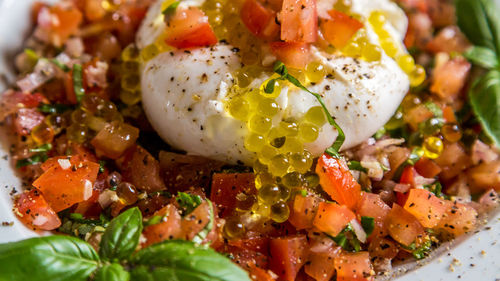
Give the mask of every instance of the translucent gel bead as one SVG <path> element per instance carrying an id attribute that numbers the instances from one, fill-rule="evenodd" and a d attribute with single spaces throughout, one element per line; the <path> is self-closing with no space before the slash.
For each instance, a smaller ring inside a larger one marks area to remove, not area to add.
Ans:
<path id="1" fill-rule="evenodd" d="M 298 125 L 296 122 L 292 121 L 281 121 L 278 128 L 280 133 L 283 135 L 281 136 L 297 136 L 298 132 Z"/>
<path id="2" fill-rule="evenodd" d="M 272 120 L 269 118 L 258 114 L 254 114 L 248 121 L 247 125 L 249 130 L 256 133 L 264 135 L 270 130 L 272 125 Z"/>
<path id="3" fill-rule="evenodd" d="M 134 44 L 130 44 L 122 51 L 121 56 L 122 60 L 126 62 L 131 61 L 138 61 L 139 57 L 139 51 L 137 47 Z"/>
<path id="4" fill-rule="evenodd" d="M 43 122 L 38 125 L 32 129 L 31 134 L 32 137 L 34 141 L 38 144 L 43 144 L 50 143 L 53 141 L 54 135 L 54 131 L 51 126 L 44 122 Z"/>
<path id="5" fill-rule="evenodd" d="M 265 218 L 269 217 L 270 213 L 270 209 L 269 205 L 264 204 L 261 202 L 259 202 L 253 205 L 252 210 L 253 213 Z"/>
<path id="6" fill-rule="evenodd" d="M 380 11 L 375 11 L 371 13 L 368 20 L 371 25 L 376 29 L 381 29 L 385 23 L 386 22 L 386 18 L 384 14 Z"/>
<path id="7" fill-rule="evenodd" d="M 103 103 L 102 104 L 98 106 L 98 111 L 97 109 L 96 115 L 103 118 L 107 121 L 122 120 L 122 118 L 115 104 L 109 101 L 103 101 Z"/>
<path id="8" fill-rule="evenodd" d="M 125 104 L 130 106 L 139 103 L 141 100 L 141 95 L 140 91 L 133 91 L 124 90 L 120 91 L 120 100 Z"/>
<path id="9" fill-rule="evenodd" d="M 291 189 L 290 188 L 283 185 L 284 184 L 280 184 L 278 185 L 279 191 L 279 199 L 285 201 L 287 201 L 290 197 L 291 193 Z"/>
<path id="10" fill-rule="evenodd" d="M 284 202 L 282 201 L 272 205 L 270 209 L 270 218 L 274 221 L 278 223 L 280 223 L 285 222 L 288 218 L 290 214 L 290 211 L 288 205 Z"/>
<path id="11" fill-rule="evenodd" d="M 245 227 L 238 217 L 232 217 L 228 219 L 224 225 L 224 227 L 223 232 L 225 237 L 229 239 L 233 239 L 238 238 L 243 236 L 245 232 Z"/>
<path id="12" fill-rule="evenodd" d="M 271 159 L 278 154 L 279 154 L 279 150 L 276 148 L 268 144 L 264 145 L 258 154 L 258 158 L 262 163 L 266 164 L 266 165 L 270 163 Z"/>
<path id="13" fill-rule="evenodd" d="M 64 117 L 65 116 L 52 114 L 53 115 L 46 116 L 45 120 L 44 120 L 47 125 L 51 127 L 54 131 L 55 136 L 56 135 L 60 133 L 63 129 L 63 128 L 67 126 L 67 119 Z"/>
<path id="14" fill-rule="evenodd" d="M 383 39 L 380 44 L 382 48 L 389 57 L 395 57 L 399 50 L 397 44 L 390 38 L 386 38 L 388 39 Z"/>
<path id="15" fill-rule="evenodd" d="M 288 173 L 282 177 L 282 184 L 287 187 L 292 189 L 298 187 L 302 186 L 303 182 L 303 180 L 302 175 L 298 172 L 290 172 L 292 173 Z"/>
<path id="16" fill-rule="evenodd" d="M 285 136 L 280 131 L 278 127 L 274 127 L 272 128 L 271 128 L 266 136 L 266 138 L 269 143 L 273 142 L 276 138 L 280 138 Z"/>
<path id="17" fill-rule="evenodd" d="M 319 176 L 315 173 L 313 172 L 309 172 L 304 175 L 304 181 L 307 187 L 312 188 L 316 188 L 319 184 Z"/>
<path id="18" fill-rule="evenodd" d="M 401 69 L 406 73 L 411 73 L 415 68 L 415 62 L 413 58 L 410 54 L 406 54 L 398 56 L 396 60 Z"/>
<path id="19" fill-rule="evenodd" d="M 234 98 L 228 102 L 228 111 L 231 116 L 236 119 L 241 121 L 245 121 L 248 119 L 249 115 L 249 105 L 247 101 L 240 97 L 235 97 L 237 98 Z"/>
<path id="20" fill-rule="evenodd" d="M 120 112 L 124 117 L 128 117 L 136 119 L 143 113 L 142 107 L 141 106 L 136 104 L 136 105 L 129 106 L 122 108 Z"/>
<path id="21" fill-rule="evenodd" d="M 88 114 L 84 111 L 80 109 L 75 109 L 71 114 L 71 119 L 72 123 L 81 124 L 87 123 L 86 122 L 86 121 Z"/>
<path id="22" fill-rule="evenodd" d="M 299 153 L 303 151 L 303 145 L 301 141 L 298 138 L 294 137 L 286 137 L 286 139 L 284 145 L 278 150 L 283 153 Z"/>
<path id="23" fill-rule="evenodd" d="M 246 72 L 241 69 L 241 70 L 237 72 L 236 76 L 238 85 L 239 87 L 244 88 L 248 87 L 252 81 L 252 77 Z"/>
<path id="24" fill-rule="evenodd" d="M 370 62 L 374 61 L 378 61 L 380 60 L 382 55 L 382 51 L 380 47 L 376 45 L 372 44 L 368 44 L 363 48 L 362 53 L 362 55 L 365 60 Z"/>
<path id="25" fill-rule="evenodd" d="M 347 56 L 352 57 L 356 57 L 360 55 L 361 53 L 362 48 L 361 47 L 357 42 L 349 42 L 342 50 L 342 52 Z"/>
<path id="26" fill-rule="evenodd" d="M 271 185 L 275 184 L 275 180 L 272 174 L 271 174 L 267 172 L 263 172 L 265 173 L 260 173 L 255 176 L 255 185 L 257 189 L 259 189 L 263 186 L 267 185 Z"/>
<path id="27" fill-rule="evenodd" d="M 251 210 L 252 206 L 257 202 L 257 198 L 253 195 L 248 195 L 241 193 L 237 195 L 236 199 L 236 209 L 239 211 L 246 211 Z"/>
<path id="28" fill-rule="evenodd" d="M 416 87 L 420 85 L 425 81 L 426 75 L 425 69 L 420 65 L 417 65 L 413 71 L 409 74 L 410 84 L 412 87 Z"/>
<path id="29" fill-rule="evenodd" d="M 275 100 L 267 98 L 263 98 L 259 103 L 257 107 L 257 112 L 263 116 L 269 117 L 273 117 L 274 116 L 278 113 L 279 109 L 278 105 L 275 101 Z"/>
<path id="30" fill-rule="evenodd" d="M 258 199 L 262 202 L 269 205 L 272 204 L 280 199 L 280 193 L 281 191 L 279 186 L 275 185 L 266 185 L 261 187 L 258 191 Z"/>
<path id="31" fill-rule="evenodd" d="M 242 52 L 241 58 L 244 65 L 252 65 L 257 63 L 258 62 L 259 62 L 259 54 L 253 51 L 244 51 L 246 52 Z"/>
<path id="32" fill-rule="evenodd" d="M 304 150 L 303 152 L 299 153 L 294 153 L 290 155 L 290 163 L 292 168 L 296 171 L 303 174 L 307 172 L 311 167 L 313 160 L 312 156 L 311 155 L 308 151 Z"/>
<path id="33" fill-rule="evenodd" d="M 244 96 L 245 100 L 248 101 L 251 110 L 256 110 L 259 104 L 263 99 L 267 99 L 260 94 L 260 90 L 257 89 L 253 89 L 245 93 Z"/>
<path id="34" fill-rule="evenodd" d="M 77 143 L 82 143 L 86 141 L 88 134 L 88 129 L 84 126 L 80 124 L 76 123 L 77 124 L 73 124 L 66 129 L 66 134 L 69 140 L 73 141 Z"/>
<path id="35" fill-rule="evenodd" d="M 459 141 L 462 137 L 462 133 L 458 125 L 456 124 L 445 124 L 441 129 L 441 133 L 446 140 L 450 142 L 455 142 Z"/>
<path id="36" fill-rule="evenodd" d="M 404 121 L 403 114 L 401 110 L 397 110 L 396 112 L 386 124 L 384 127 L 388 130 L 393 130 L 401 127 L 404 125 Z"/>
<path id="37" fill-rule="evenodd" d="M 319 127 L 323 126 L 326 122 L 327 121 L 324 110 L 321 106 L 314 106 L 316 107 L 311 107 L 306 113 L 303 118 L 304 120 L 305 121 L 315 125 Z"/>
<path id="38" fill-rule="evenodd" d="M 268 167 L 269 168 L 269 172 L 275 176 L 281 177 L 282 176 L 286 173 L 290 165 L 288 158 L 284 155 L 283 154 L 279 154 L 272 158 L 270 163 Z"/>
<path id="39" fill-rule="evenodd" d="M 289 74 L 296 78 L 301 84 L 306 85 L 307 79 L 305 74 L 303 70 L 299 69 L 291 68 L 288 69 Z"/>
<path id="40" fill-rule="evenodd" d="M 139 75 L 135 74 L 130 74 L 123 76 L 121 80 L 121 88 L 129 91 L 135 91 L 140 89 L 140 79 Z"/>
<path id="41" fill-rule="evenodd" d="M 138 198 L 138 193 L 135 187 L 131 184 L 127 182 L 123 182 L 119 184 L 118 185 L 116 189 L 116 193 L 122 202 L 126 204 L 127 205 L 131 205 L 137 202 Z"/>
<path id="42" fill-rule="evenodd" d="M 334 5 L 334 9 L 342 12 L 347 13 L 350 11 L 352 5 L 352 1 L 350 0 L 338 0 L 340 1 L 336 1 Z"/>
<path id="43" fill-rule="evenodd" d="M 147 46 L 140 51 L 140 56 L 142 60 L 142 61 L 146 62 L 157 56 L 159 54 L 159 50 L 157 46 L 155 44 L 151 44 Z"/>
<path id="44" fill-rule="evenodd" d="M 313 83 L 318 83 L 322 81 L 325 77 L 327 73 L 325 67 L 319 62 L 311 62 L 306 66 L 305 71 L 306 76 L 309 81 Z"/>
<path id="45" fill-rule="evenodd" d="M 135 61 L 123 61 L 121 65 L 121 70 L 122 70 L 124 74 L 135 74 L 139 72 L 139 63 Z"/>
<path id="46" fill-rule="evenodd" d="M 260 93 L 263 97 L 275 99 L 276 98 L 281 94 L 282 89 L 281 84 L 279 81 L 275 80 L 274 83 L 274 88 L 272 92 L 271 93 L 267 93 L 265 92 L 265 88 L 266 88 L 271 79 L 268 80 L 267 80 L 261 85 L 260 89 Z"/>
<path id="47" fill-rule="evenodd" d="M 92 130 L 97 132 L 104 128 L 107 124 L 107 122 L 102 118 L 91 115 L 87 120 L 86 125 Z"/>
<path id="48" fill-rule="evenodd" d="M 443 149 L 443 143 L 441 139 L 437 137 L 429 137 L 427 138 L 426 138 L 423 144 L 424 156 L 430 159 L 435 159 L 439 157 Z"/>
<path id="49" fill-rule="evenodd" d="M 248 150 L 252 152 L 259 152 L 263 147 L 266 143 L 266 142 L 263 136 L 253 133 L 248 133 L 245 138 L 244 143 L 244 147 Z"/>
<path id="50" fill-rule="evenodd" d="M 252 166 L 254 173 L 258 174 L 263 173 L 267 173 L 268 171 L 267 165 L 264 164 L 258 160 L 255 160 Z"/>
<path id="51" fill-rule="evenodd" d="M 298 133 L 299 140 L 305 143 L 315 142 L 314 141 L 318 138 L 319 132 L 319 128 L 314 125 L 310 123 L 306 122 L 303 122 L 299 124 Z"/>

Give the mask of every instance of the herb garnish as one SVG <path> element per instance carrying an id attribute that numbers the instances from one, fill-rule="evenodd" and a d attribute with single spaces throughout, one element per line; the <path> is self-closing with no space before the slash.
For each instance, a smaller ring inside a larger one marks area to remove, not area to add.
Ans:
<path id="1" fill-rule="evenodd" d="M 85 91 L 83 87 L 83 72 L 82 65 L 80 64 L 74 64 L 73 67 L 72 80 L 73 78 L 73 89 L 75 93 L 77 101 L 80 102 L 84 96 L 85 95 Z"/>
<path id="2" fill-rule="evenodd" d="M 358 171 L 366 173 L 368 172 L 368 169 L 364 168 L 359 161 L 348 161 L 347 164 L 349 169 L 352 170 Z"/>
<path id="3" fill-rule="evenodd" d="M 17 160 L 16 164 L 16 168 L 20 168 L 25 167 L 31 165 L 40 164 L 46 161 L 48 158 L 47 152 L 51 150 L 53 146 L 49 143 L 50 144 L 44 144 L 36 148 L 33 148 L 28 151 L 35 154 L 30 157 L 23 159 L 21 159 Z"/>
<path id="4" fill-rule="evenodd" d="M 363 216 L 361 218 L 361 225 L 363 229 L 367 235 L 368 236 L 373 233 L 373 232 L 375 225 L 375 221 L 373 217 Z"/>
<path id="5" fill-rule="evenodd" d="M 168 17 L 174 14 L 175 14 L 176 10 L 180 3 L 180 1 L 175 1 L 162 11 L 162 14 L 166 17 Z"/>
<path id="6" fill-rule="evenodd" d="M 38 111 L 42 112 L 43 113 L 51 113 L 49 114 L 63 113 L 66 111 L 70 110 L 71 108 L 70 106 L 62 104 L 47 104 L 43 103 L 37 107 Z"/>
<path id="7" fill-rule="evenodd" d="M 135 207 L 124 212 L 110 222 L 101 239 L 99 254 L 85 241 L 69 236 L 51 236 L 34 238 L 18 242 L 0 244 L 0 269 L 3 279 L 14 281 L 30 280 L 35 281 L 53 280 L 66 281 L 75 281 L 94 280 L 98 281 L 113 280 L 125 281 L 130 280 L 189 280 L 212 281 L 251 281 L 247 273 L 224 256 L 207 247 L 188 241 L 170 240 L 153 245 L 139 251 L 135 252 L 142 229 L 142 216 L 139 209 Z M 72 215 L 78 220 L 79 215 Z"/>
<path id="8" fill-rule="evenodd" d="M 332 146 L 326 149 L 326 153 L 333 157 L 340 158 L 339 151 L 345 140 L 345 135 L 343 131 L 340 127 L 336 122 L 334 117 L 330 114 L 322 98 L 319 94 L 312 92 L 300 83 L 300 81 L 288 73 L 288 70 L 282 62 L 278 61 L 275 64 L 273 69 L 280 77 L 269 80 L 267 84 L 264 87 L 264 92 L 268 94 L 273 93 L 276 81 L 281 80 L 285 80 L 289 82 L 295 86 L 309 93 L 315 97 L 318 101 L 322 107 L 326 115 L 328 121 L 330 125 L 334 126 L 338 132 L 338 136 Z"/>
<path id="9" fill-rule="evenodd" d="M 498 16 L 499 12 L 493 1 L 489 0 L 455 0 L 457 23 L 460 29 L 475 46 L 465 53 L 466 58 L 471 62 L 486 69 L 488 72 L 483 76 L 476 79 L 469 90 L 469 98 L 470 104 L 474 113 L 480 122 L 485 132 L 498 148 L 500 145 L 500 49 L 500 20 Z"/>
<path id="10" fill-rule="evenodd" d="M 202 200 L 200 196 L 183 192 L 178 192 L 176 199 L 177 202 L 183 211 L 183 215 L 186 215 L 191 213 L 197 207 L 202 203 Z"/>

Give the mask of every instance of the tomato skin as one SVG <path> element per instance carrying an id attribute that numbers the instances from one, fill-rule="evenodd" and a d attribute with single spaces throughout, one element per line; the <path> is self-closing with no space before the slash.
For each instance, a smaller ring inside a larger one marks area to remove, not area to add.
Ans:
<path id="1" fill-rule="evenodd" d="M 284 0 L 283 3 L 281 13 L 281 40 L 288 42 L 295 42 L 314 43 L 317 39 L 317 32 L 318 20 L 316 6 L 316 0 Z"/>
<path id="2" fill-rule="evenodd" d="M 22 136 L 30 135 L 32 129 L 38 125 L 42 123 L 45 118 L 45 116 L 33 108 L 20 108 L 15 115 L 14 123 L 14 127 L 17 133 Z"/>
<path id="3" fill-rule="evenodd" d="M 56 212 L 50 207 L 45 199 L 39 191 L 33 188 L 32 190 L 23 192 L 16 200 L 14 206 L 15 213 L 20 220 L 26 225 L 35 229 L 42 230 L 53 230 L 58 228 L 61 224 L 61 222 Z"/>
<path id="4" fill-rule="evenodd" d="M 269 245 L 269 240 L 271 240 L 267 237 L 261 236 L 254 236 L 252 237 L 234 240 L 230 240 L 228 241 L 228 245 L 233 246 L 252 251 L 259 252 L 263 254 L 267 254 L 268 253 Z"/>
<path id="5" fill-rule="evenodd" d="M 278 34 L 280 27 L 276 24 L 275 20 L 276 14 L 272 9 L 267 8 L 256 0 L 246 0 L 243 5 L 241 9 L 240 16 L 243 22 L 246 26 L 255 36 L 266 39 L 274 39 Z"/>
<path id="6" fill-rule="evenodd" d="M 270 255 L 269 268 L 282 279 L 288 281 L 294 281 L 299 271 L 307 260 L 308 254 L 307 239 L 305 235 L 295 235 L 297 236 L 292 236 L 270 239 Z"/>
<path id="7" fill-rule="evenodd" d="M 335 10 L 331 10 L 327 12 L 331 18 L 322 18 L 320 25 L 322 33 L 325 39 L 332 45 L 337 49 L 341 49 L 346 46 L 350 39 L 354 36 L 356 32 L 364 26 L 361 22 L 341 12 Z"/>
<path id="8" fill-rule="evenodd" d="M 165 240 L 174 239 L 179 239 L 183 238 L 181 226 L 181 217 L 177 209 L 174 205 L 170 204 L 154 213 L 156 214 L 154 215 L 165 216 L 160 223 L 148 226 L 144 228 L 143 234 L 147 241 L 141 244 L 142 247 L 147 247 L 153 244 L 161 242 Z"/>
<path id="9" fill-rule="evenodd" d="M 320 183 L 322 187 L 330 196 L 334 200 L 340 204 L 349 207 L 352 211 L 357 207 L 358 203 L 361 199 L 361 186 L 354 178 L 350 172 L 345 161 L 341 159 L 338 159 L 324 153 L 318 160 L 318 163 L 316 167 L 316 172 L 320 178 Z"/>
<path id="10" fill-rule="evenodd" d="M 439 157 L 434 161 L 442 168 L 442 172 L 438 175 L 441 180 L 449 180 L 460 174 L 464 170 L 472 164 L 470 157 L 465 151 L 464 147 L 459 143 L 445 143 L 444 149 Z"/>
<path id="11" fill-rule="evenodd" d="M 124 154 L 126 150 L 135 145 L 136 140 L 139 136 L 139 129 L 132 126 L 126 123 L 122 123 L 115 121 L 110 123 L 100 130 L 97 134 L 91 141 L 91 144 L 95 147 L 97 155 L 103 155 L 109 158 L 113 159 L 117 159 Z"/>
<path id="12" fill-rule="evenodd" d="M 404 209 L 413 215 L 424 227 L 428 228 L 432 228 L 436 226 L 444 215 L 446 208 L 444 201 L 438 198 L 433 194 L 429 191 L 424 189 L 411 189 L 408 194 L 408 198 L 405 203 Z"/>
<path id="13" fill-rule="evenodd" d="M 403 184 L 408 184 L 414 187 L 415 187 L 416 184 L 415 183 L 416 171 L 414 167 L 415 166 L 406 166 L 403 171 L 400 178 L 399 182 Z"/>
<path id="14" fill-rule="evenodd" d="M 385 220 L 387 216 L 391 209 L 380 197 L 378 194 L 363 192 L 361 201 L 357 210 L 357 215 L 362 216 L 373 217 L 375 221 L 375 227 L 373 233 L 368 237 L 375 236 L 385 236 L 387 232 L 385 225 Z"/>
<path id="15" fill-rule="evenodd" d="M 257 281 L 271 281 L 275 280 L 267 271 L 252 264 L 249 269 L 249 275 L 252 280 Z"/>
<path id="16" fill-rule="evenodd" d="M 447 62 L 442 65 L 435 68 L 433 72 L 432 79 L 432 83 L 430 88 L 431 92 L 440 98 L 446 100 L 454 100 L 460 93 L 465 84 L 471 68 L 471 64 L 465 59 L 461 57 L 456 57 Z"/>
<path id="17" fill-rule="evenodd" d="M 75 204 L 89 199 L 92 195 L 92 187 L 97 178 L 100 165 L 97 163 L 86 161 L 80 161 L 74 165 L 74 160 L 70 167 L 66 169 L 63 169 L 60 164 L 52 166 L 48 169 L 38 178 L 33 182 L 33 186 L 39 189 L 49 204 L 55 212 L 61 211 Z"/>
<path id="18" fill-rule="evenodd" d="M 370 257 L 368 252 L 358 252 L 356 253 L 343 253 L 338 257 L 334 258 L 334 264 L 337 274 L 337 281 L 364 281 L 373 280 L 372 274 L 373 270 L 371 266 Z"/>
<path id="19" fill-rule="evenodd" d="M 392 259 L 398 255 L 399 249 L 398 245 L 392 240 L 385 238 L 377 238 L 372 240 L 368 246 L 368 251 L 370 252 L 370 256 L 379 258 Z"/>
<path id="20" fill-rule="evenodd" d="M 442 219 L 439 222 L 436 228 L 444 230 L 454 237 L 458 236 L 468 232 L 474 229 L 476 225 L 478 215 L 477 211 L 473 208 L 464 204 L 449 201 L 445 199 L 446 212 Z"/>
<path id="21" fill-rule="evenodd" d="M 208 17 L 199 9 L 195 7 L 190 7 L 186 9 L 178 9 L 173 17 L 167 21 L 167 39 L 164 41 L 169 45 L 181 49 L 209 46 L 213 45 L 217 43 L 217 39 L 214 32 L 210 26 L 208 21 Z"/>
<path id="22" fill-rule="evenodd" d="M 313 225 L 314 218 L 317 212 L 319 204 L 321 200 L 315 196 L 308 196 L 306 197 L 298 195 L 295 198 L 292 204 L 291 211 L 288 221 L 298 230 L 311 228 Z"/>
<path id="23" fill-rule="evenodd" d="M 123 157 L 119 159 L 121 163 L 120 167 L 124 180 L 128 181 L 134 185 L 138 190 L 152 192 L 164 190 L 166 189 L 165 185 L 160 176 L 160 167 L 159 163 L 150 153 L 137 144 L 136 146 L 128 150 Z"/>
<path id="24" fill-rule="evenodd" d="M 286 66 L 299 69 L 303 69 L 310 61 L 310 47 L 307 43 L 285 42 L 273 42 L 270 46 L 273 54 L 277 56 L 278 60 L 282 61 Z"/>
<path id="25" fill-rule="evenodd" d="M 406 246 L 408 246 L 416 240 L 417 238 L 423 236 L 424 230 L 422 226 L 419 222 L 413 215 L 397 204 L 393 204 L 393 206 L 386 218 L 386 225 L 390 236 L 396 241 Z"/>
<path id="26" fill-rule="evenodd" d="M 254 195 L 257 191 L 255 187 L 254 173 L 217 173 L 212 176 L 212 181 L 210 199 L 217 207 L 220 215 L 223 218 L 231 214 L 236 207 L 237 203 L 236 196 L 241 193 L 248 195 Z"/>
<path id="27" fill-rule="evenodd" d="M 267 254 L 263 254 L 259 252 L 243 249 L 238 247 L 230 246 L 226 246 L 223 250 L 224 254 L 225 253 L 231 254 L 233 262 L 237 264 L 244 269 L 247 270 L 251 269 L 253 267 L 263 268 L 267 268 L 269 260 Z"/>
<path id="28" fill-rule="evenodd" d="M 326 252 L 319 253 L 315 253 L 311 252 L 309 255 L 308 261 L 305 266 L 305 270 L 306 274 L 318 281 L 326 281 L 330 280 L 334 273 L 334 269 L 333 264 L 334 259 L 340 255 L 341 248 L 337 246 L 338 247 L 333 247 L 329 248 Z"/>
<path id="29" fill-rule="evenodd" d="M 415 168 L 418 173 L 419 174 L 426 178 L 433 178 L 439 174 L 442 170 L 433 160 L 423 157 L 415 164 Z"/>
<path id="30" fill-rule="evenodd" d="M 337 236 L 347 225 L 350 221 L 356 218 L 355 214 L 344 205 L 339 205 L 335 203 L 329 203 L 323 202 L 319 204 L 318 211 L 314 219 L 313 224 L 317 229 L 328 234 L 332 236 Z"/>

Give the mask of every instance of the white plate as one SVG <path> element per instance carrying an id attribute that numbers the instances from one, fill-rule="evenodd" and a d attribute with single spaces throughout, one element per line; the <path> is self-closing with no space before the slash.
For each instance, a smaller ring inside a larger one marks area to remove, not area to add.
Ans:
<path id="1" fill-rule="evenodd" d="M 500 216 L 498 213 L 491 218 L 485 229 L 455 242 L 451 245 L 441 249 L 441 255 L 436 257 L 425 265 L 398 278 L 397 281 L 404 281 L 423 280 L 427 281 L 456 280 L 486 280 L 491 281 L 500 280 Z M 12 74 L 7 63 L 20 48 L 30 25 L 29 7 L 35 0 L 0 0 L 0 75 L 12 79 Z M 15 222 L 12 227 L 0 226 L 0 243 L 19 240 L 39 235 L 28 229 L 18 221 L 11 211 L 12 205 L 10 194 L 13 188 L 21 190 L 21 180 L 17 177 L 8 157 L 8 145 L 5 141 L 5 133 L 0 129 L 0 179 L 0 222 Z M 0 90 L 4 89 L 6 85 L 2 85 L 2 79 L 0 79 Z M 46 1 L 55 2 L 56 0 Z"/>

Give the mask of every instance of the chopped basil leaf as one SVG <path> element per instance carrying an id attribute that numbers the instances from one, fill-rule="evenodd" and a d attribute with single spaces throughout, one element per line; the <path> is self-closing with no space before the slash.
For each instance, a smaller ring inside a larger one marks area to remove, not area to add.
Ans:
<path id="1" fill-rule="evenodd" d="M 325 235 L 331 239 L 344 250 L 352 252 L 357 252 L 361 250 L 361 244 L 359 240 L 356 236 L 352 228 L 351 224 L 348 224 L 338 235 L 334 237 L 325 233 Z"/>
<path id="2" fill-rule="evenodd" d="M 185 215 L 189 214 L 197 208 L 202 202 L 202 200 L 200 196 L 186 193 L 184 192 L 178 192 L 176 199 L 179 205 L 183 210 L 183 215 Z"/>
<path id="3" fill-rule="evenodd" d="M 180 3 L 180 1 L 175 1 L 175 2 L 171 4 L 166 8 L 162 11 L 162 14 L 167 17 L 172 15 L 175 14 L 176 10 Z"/>
<path id="4" fill-rule="evenodd" d="M 74 64 L 73 67 L 73 77 L 72 75 L 73 83 L 73 87 L 76 97 L 77 101 L 80 102 L 84 96 L 85 95 L 85 91 L 83 87 L 83 72 L 82 65 L 78 64 Z"/>
<path id="5" fill-rule="evenodd" d="M 154 215 L 154 216 L 150 218 L 150 219 L 145 222 L 144 223 L 145 228 L 147 226 L 154 225 L 160 223 L 163 217 L 162 216 Z"/>
<path id="6" fill-rule="evenodd" d="M 361 171 L 362 172 L 367 173 L 368 171 L 367 169 L 363 167 L 359 161 L 350 161 L 346 164 L 348 164 L 348 168 L 351 170 Z"/>
<path id="7" fill-rule="evenodd" d="M 17 160 L 16 164 L 16 168 L 20 168 L 25 167 L 31 165 L 40 164 L 46 161 L 48 158 L 47 154 L 45 152 L 41 152 L 41 153 L 36 154 L 28 158 Z"/>
<path id="8" fill-rule="evenodd" d="M 265 92 L 270 93 L 274 92 L 269 90 L 271 89 L 274 90 L 274 84 L 276 80 L 286 80 L 295 86 L 309 93 L 315 97 L 318 101 L 322 107 L 327 117 L 329 124 L 335 127 L 338 132 L 338 135 L 335 141 L 331 147 L 327 148 L 325 152 L 331 156 L 336 157 L 336 158 L 340 157 L 339 152 L 340 149 L 345 140 L 345 134 L 338 124 L 336 123 L 335 118 L 331 115 L 326 106 L 322 98 L 319 94 L 312 92 L 300 83 L 300 81 L 288 73 L 286 66 L 281 62 L 277 61 L 274 66 L 274 72 L 280 75 L 280 77 L 276 79 L 271 79 L 265 87 Z M 272 83 L 272 86 L 268 85 Z"/>
<path id="9" fill-rule="evenodd" d="M 105 170 L 106 161 L 104 160 L 99 160 L 99 166 L 100 164 L 99 169 L 99 173 L 103 173 Z"/>
<path id="10" fill-rule="evenodd" d="M 29 152 L 33 152 L 31 153 L 37 152 L 35 153 L 43 152 L 47 152 L 51 150 L 52 148 L 52 144 L 48 143 L 46 144 L 44 144 L 36 148 L 29 149 Z"/>
<path id="11" fill-rule="evenodd" d="M 42 104 L 38 107 L 38 111 L 45 113 L 55 114 L 58 113 L 63 113 L 71 109 L 71 107 L 63 104 Z"/>
<path id="12" fill-rule="evenodd" d="M 373 232 L 375 224 L 375 222 L 373 217 L 363 216 L 361 218 L 361 224 L 363 229 L 367 235 L 368 237 Z"/>
<path id="13" fill-rule="evenodd" d="M 417 248 L 413 251 L 412 252 L 413 257 L 418 260 L 425 258 L 429 253 L 432 248 L 432 242 L 429 240 L 427 240 L 423 245 Z"/>
<path id="14" fill-rule="evenodd" d="M 52 63 L 65 72 L 69 72 L 71 69 L 69 67 L 58 60 L 56 59 L 50 59 L 51 64 Z"/>
<path id="15" fill-rule="evenodd" d="M 427 101 L 429 102 L 425 102 L 424 105 L 435 117 L 442 118 L 443 116 L 443 112 L 441 108 L 435 103 L 431 101 Z"/>

